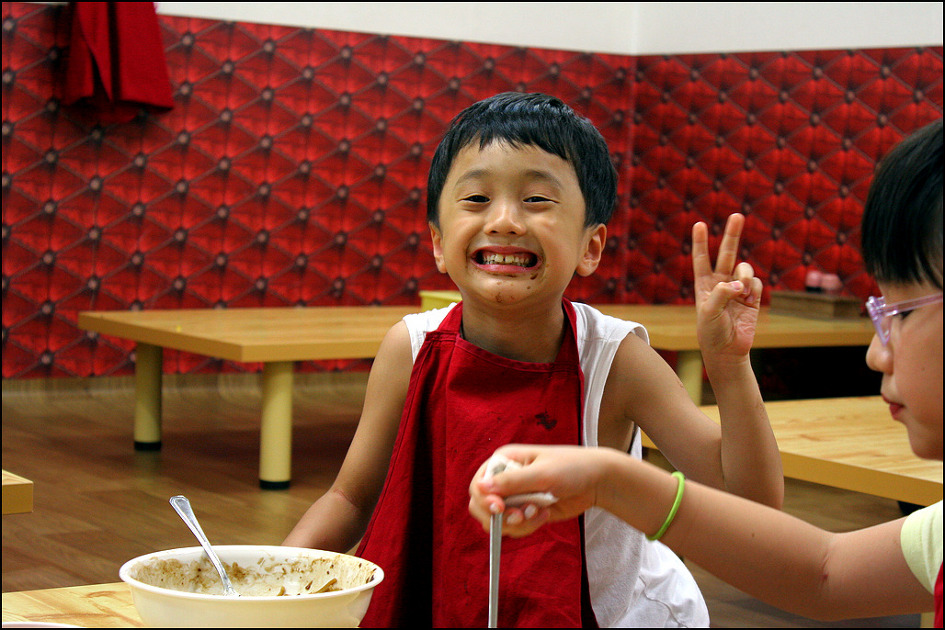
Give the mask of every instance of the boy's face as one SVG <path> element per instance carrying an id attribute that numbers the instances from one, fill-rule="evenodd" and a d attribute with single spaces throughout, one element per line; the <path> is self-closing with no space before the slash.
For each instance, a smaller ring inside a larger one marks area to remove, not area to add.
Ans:
<path id="1" fill-rule="evenodd" d="M 943 304 L 941 302 L 918 308 L 907 313 L 893 316 L 888 344 L 884 346 L 875 335 L 867 353 L 867 364 L 873 369 L 883 374 L 881 392 L 894 418 L 906 426 L 912 450 L 921 458 L 942 460 L 943 449 Z M 892 285 L 881 284 L 880 288 L 887 304 L 914 299 L 942 292 L 931 284 Z"/>
<path id="2" fill-rule="evenodd" d="M 477 142 L 467 146 L 455 156 L 439 199 L 439 228 L 430 225 L 437 268 L 450 275 L 466 299 L 501 304 L 515 304 L 542 299 L 558 304 L 574 273 L 587 276 L 597 268 L 606 234 L 604 225 L 585 228 L 585 205 L 575 171 L 570 163 L 535 146 L 512 147 L 504 142 L 493 142 L 480 150 Z"/>

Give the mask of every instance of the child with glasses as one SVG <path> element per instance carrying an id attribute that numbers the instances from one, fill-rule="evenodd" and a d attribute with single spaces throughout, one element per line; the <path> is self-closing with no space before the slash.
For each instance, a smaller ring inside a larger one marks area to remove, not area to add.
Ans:
<path id="1" fill-rule="evenodd" d="M 569 519 L 594 506 L 605 509 L 738 588 L 766 602 L 795 613 L 821 619 L 858 618 L 935 611 L 935 625 L 942 628 L 942 501 L 895 521 L 856 531 L 838 534 L 827 532 L 786 514 L 704 486 L 612 450 L 559 447 L 508 446 L 497 452 L 525 465 L 483 481 L 481 468 L 470 485 L 470 512 L 487 528 L 492 513 L 507 511 L 505 535 L 526 536 L 548 522 Z M 869 366 L 883 374 L 881 392 L 893 418 L 905 425 L 913 451 L 923 459 L 943 459 L 943 305 L 943 125 L 941 119 L 904 140 L 883 161 L 871 185 L 862 222 L 862 248 L 867 271 L 875 278 L 883 295 L 866 303 L 877 332 L 865 357 Z M 547 491 L 559 497 L 557 503 L 537 511 L 506 507 L 505 496 Z"/>

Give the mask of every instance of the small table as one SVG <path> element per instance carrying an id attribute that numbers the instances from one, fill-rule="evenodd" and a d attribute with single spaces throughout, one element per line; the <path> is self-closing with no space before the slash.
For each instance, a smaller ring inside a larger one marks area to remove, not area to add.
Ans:
<path id="1" fill-rule="evenodd" d="M 2 469 L 2 515 L 22 513 L 28 513 L 33 511 L 33 482 L 27 479 Z"/>
<path id="2" fill-rule="evenodd" d="M 2 622 L 26 622 L 67 624 L 83 627 L 145 627 L 134 606 L 130 588 L 123 582 L 107 584 L 90 585 L 16 592 L 4 592 L 2 598 Z"/>
<path id="3" fill-rule="evenodd" d="M 291 474 L 291 404 L 294 361 L 373 358 L 386 332 L 408 313 L 419 311 L 417 306 L 392 306 L 157 310 L 151 311 L 92 311 L 79 313 L 78 327 L 137 342 L 134 438 L 138 450 L 160 449 L 162 353 L 164 347 L 240 362 L 262 362 L 262 411 L 260 445 L 260 486 L 269 489 L 287 488 Z M 598 305 L 604 314 L 645 324 L 654 349 L 678 352 L 677 372 L 693 400 L 701 403 L 703 368 L 696 332 L 696 317 L 694 305 Z M 869 319 L 819 320 L 773 313 L 762 307 L 755 337 L 754 348 L 868 345 L 874 332 Z"/>
<path id="4" fill-rule="evenodd" d="M 303 360 L 357 359 L 374 357 L 386 332 L 407 314 L 418 311 L 417 306 L 366 306 L 358 307 L 262 308 L 80 312 L 78 328 L 136 341 L 136 395 L 134 419 L 134 442 L 137 450 L 159 450 L 161 443 L 162 348 L 170 348 L 238 362 L 263 362 L 262 405 L 260 436 L 260 486 L 266 489 L 288 488 L 291 472 L 291 441 L 293 362 Z"/>
<path id="5" fill-rule="evenodd" d="M 691 397 L 698 404 L 702 404 L 703 364 L 697 336 L 695 307 L 691 305 L 595 305 L 601 312 L 622 319 L 639 322 L 647 328 L 652 348 L 659 350 L 678 352 L 676 371 Z M 869 318 L 833 319 L 817 319 L 773 312 L 767 307 L 761 307 L 753 343 L 753 349 L 819 347 L 868 346 L 875 331 Z"/>

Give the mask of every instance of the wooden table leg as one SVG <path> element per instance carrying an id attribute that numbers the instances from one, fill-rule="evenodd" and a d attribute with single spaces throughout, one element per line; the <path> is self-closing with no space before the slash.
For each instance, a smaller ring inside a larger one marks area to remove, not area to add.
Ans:
<path id="1" fill-rule="evenodd" d="M 152 451 L 161 449 L 161 425 L 162 407 L 161 403 L 162 385 L 162 347 L 138 342 L 136 349 L 135 383 L 136 383 L 134 425 L 134 444 L 136 450 Z"/>
<path id="2" fill-rule="evenodd" d="M 33 511 L 33 482 L 27 479 L 4 470 L 2 472 L 2 515 L 24 513 L 28 513 Z"/>
<path id="3" fill-rule="evenodd" d="M 692 400 L 698 405 L 702 405 L 703 371 L 703 365 L 700 350 L 690 350 L 688 351 L 679 351 L 677 359 L 677 374 L 684 385 Z"/>
<path id="4" fill-rule="evenodd" d="M 284 489 L 289 487 L 291 475 L 292 401 L 293 373 L 293 361 L 265 363 L 263 368 L 261 429 L 260 436 L 260 487 L 264 489 Z"/>

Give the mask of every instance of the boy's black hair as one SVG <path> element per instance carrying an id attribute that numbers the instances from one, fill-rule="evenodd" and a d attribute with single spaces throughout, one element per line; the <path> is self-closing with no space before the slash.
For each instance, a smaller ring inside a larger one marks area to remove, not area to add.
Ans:
<path id="1" fill-rule="evenodd" d="M 558 98 L 538 93 L 506 92 L 480 101 L 466 108 L 455 117 L 433 156 L 428 177 L 427 218 L 432 225 L 438 226 L 438 203 L 451 166 L 459 151 L 478 140 L 480 150 L 495 141 L 507 143 L 514 147 L 534 145 L 569 162 L 574 167 L 585 203 L 585 225 L 589 227 L 608 222 L 613 212 L 616 201 L 617 176 L 605 139 L 589 120 L 580 116 Z"/>
<path id="2" fill-rule="evenodd" d="M 905 284 L 929 282 L 941 290 L 943 275 L 943 120 L 939 119 L 911 135 L 890 151 L 882 160 L 870 188 L 864 209 L 861 234 L 862 251 L 866 269 L 877 281 L 894 284 Z"/>

